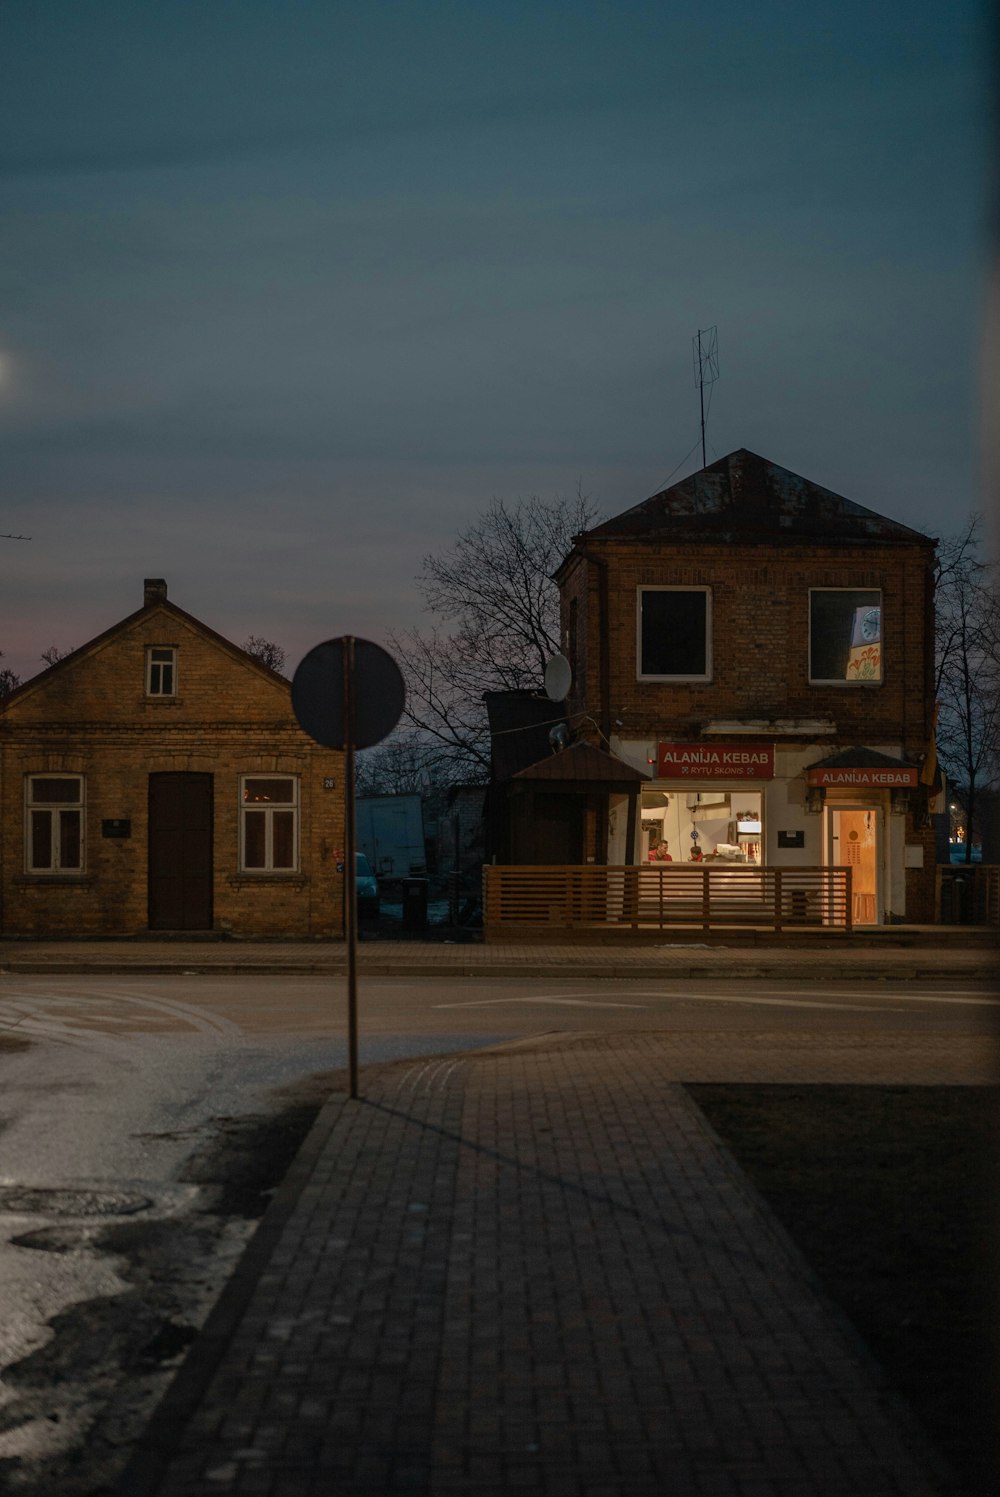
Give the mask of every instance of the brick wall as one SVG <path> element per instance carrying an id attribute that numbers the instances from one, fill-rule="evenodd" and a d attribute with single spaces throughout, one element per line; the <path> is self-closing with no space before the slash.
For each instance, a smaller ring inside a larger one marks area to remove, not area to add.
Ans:
<path id="1" fill-rule="evenodd" d="M 566 560 L 559 574 L 563 649 L 570 654 L 570 612 L 575 602 L 573 685 L 566 709 L 580 734 L 607 747 L 609 740 L 697 740 L 710 720 L 831 719 L 836 731 L 820 738 L 825 752 L 865 744 L 898 745 L 902 756 L 916 760 L 927 747 L 933 699 L 933 547 L 916 542 L 810 542 L 734 545 L 692 540 L 679 545 L 644 536 L 633 539 L 590 538 Z M 671 683 L 637 680 L 637 589 L 664 585 L 709 587 L 712 594 L 712 680 Z M 882 680 L 878 683 L 835 686 L 809 683 L 809 594 L 811 588 L 881 589 L 882 597 Z M 905 869 L 907 921 L 934 922 L 934 832 L 917 826 L 912 810 L 907 819 L 906 842 L 923 848 L 924 867 Z"/>
<path id="2" fill-rule="evenodd" d="M 568 563 L 561 578 L 563 631 L 567 643 L 570 600 L 577 599 L 577 657 L 571 708 L 600 719 L 602 706 L 601 649 L 608 660 L 604 704 L 612 722 L 621 721 L 628 736 L 653 736 L 668 729 L 674 737 L 696 736 L 706 720 L 732 718 L 834 718 L 838 742 L 901 741 L 907 754 L 923 751 L 930 723 L 932 653 L 929 548 L 899 544 L 718 547 L 696 542 L 679 547 L 645 539 L 637 542 L 608 541 L 588 544 L 589 561 L 577 556 Z M 712 680 L 706 683 L 666 683 L 637 681 L 637 588 L 669 584 L 712 588 Z M 882 682 L 869 685 L 810 685 L 808 679 L 809 589 L 826 587 L 879 588 L 882 592 Z M 601 566 L 606 568 L 606 623 L 601 603 Z"/>
<path id="3" fill-rule="evenodd" d="M 335 870 L 344 842 L 342 754 L 317 747 L 299 728 L 291 710 L 290 687 L 176 609 L 153 607 L 74 655 L 15 695 L 0 715 L 0 876 L 3 890 L 2 929 L 6 935 L 75 935 L 141 932 L 148 926 L 148 789 L 150 773 L 195 772 L 213 776 L 214 930 L 246 935 L 315 937 L 342 935 L 342 877 Z M 80 877 L 28 875 L 25 871 L 25 778 L 40 773 L 77 773 L 85 775 L 85 867 Z M 241 873 L 239 866 L 240 775 L 295 775 L 299 784 L 299 868 L 293 873 Z M 158 700 L 145 697 L 146 645 L 177 648 L 177 696 Z M 103 837 L 102 821 L 121 818 L 131 822 L 129 837 Z"/>

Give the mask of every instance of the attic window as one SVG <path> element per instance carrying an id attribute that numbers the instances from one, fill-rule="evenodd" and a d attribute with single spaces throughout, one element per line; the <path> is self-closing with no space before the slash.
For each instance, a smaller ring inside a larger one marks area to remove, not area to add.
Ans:
<path id="1" fill-rule="evenodd" d="M 177 650 L 172 647 L 150 647 L 146 653 L 146 695 L 153 697 L 173 697 L 176 692 L 176 664 Z"/>

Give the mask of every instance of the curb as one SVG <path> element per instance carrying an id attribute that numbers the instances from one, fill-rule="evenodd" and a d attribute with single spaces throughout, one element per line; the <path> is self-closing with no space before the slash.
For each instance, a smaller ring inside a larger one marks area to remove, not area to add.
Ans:
<path id="1" fill-rule="evenodd" d="M 452 964 L 375 962 L 359 964 L 358 977 L 443 978 L 495 978 L 641 980 L 733 978 L 737 979 L 852 980 L 995 980 L 999 972 L 996 959 L 969 964 L 904 962 L 871 964 L 810 961 L 778 963 L 742 959 L 736 962 L 676 962 L 642 965 L 610 962 L 581 964 L 530 962 L 509 962 Z M 345 977 L 346 964 L 310 962 L 267 963 L 237 962 L 130 963 L 14 960 L 0 965 L 0 973 L 14 975 L 125 975 L 316 976 Z"/>

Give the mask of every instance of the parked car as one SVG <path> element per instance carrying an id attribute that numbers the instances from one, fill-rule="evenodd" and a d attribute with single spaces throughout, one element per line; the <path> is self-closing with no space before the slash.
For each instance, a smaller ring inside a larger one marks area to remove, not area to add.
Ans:
<path id="1" fill-rule="evenodd" d="M 359 852 L 356 856 L 356 889 L 357 911 L 359 919 L 378 919 L 380 911 L 380 902 L 379 887 L 368 860 L 365 854 Z"/>
<path id="2" fill-rule="evenodd" d="M 967 860 L 967 851 L 965 842 L 951 842 L 949 855 L 951 864 L 966 864 Z M 971 856 L 968 861 L 972 863 L 982 863 L 982 846 L 974 843 L 971 850 Z"/>

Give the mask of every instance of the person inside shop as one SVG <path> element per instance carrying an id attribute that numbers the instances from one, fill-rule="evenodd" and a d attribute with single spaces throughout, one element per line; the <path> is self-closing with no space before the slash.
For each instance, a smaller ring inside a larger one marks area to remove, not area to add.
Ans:
<path id="1" fill-rule="evenodd" d="M 701 862 L 703 859 L 703 852 L 700 844 L 696 843 L 692 846 L 690 854 L 690 861 L 695 862 Z"/>
<path id="2" fill-rule="evenodd" d="M 663 861 L 673 861 L 672 856 L 669 852 L 668 847 L 668 842 L 664 839 L 655 846 L 651 847 L 648 856 L 648 861 L 652 862 Z"/>

